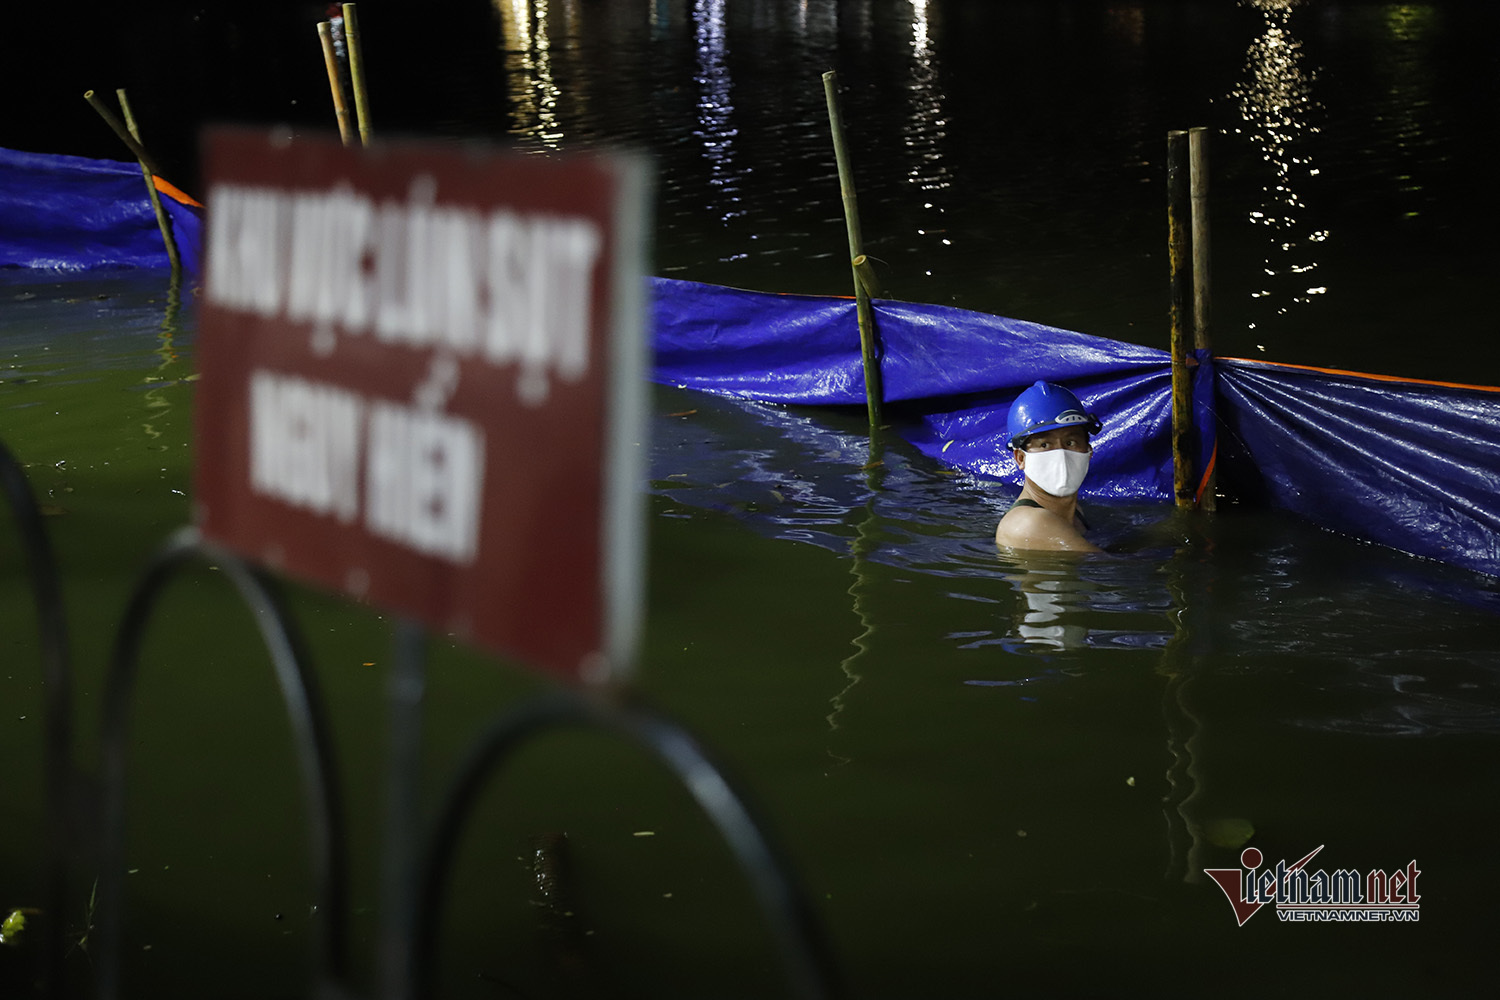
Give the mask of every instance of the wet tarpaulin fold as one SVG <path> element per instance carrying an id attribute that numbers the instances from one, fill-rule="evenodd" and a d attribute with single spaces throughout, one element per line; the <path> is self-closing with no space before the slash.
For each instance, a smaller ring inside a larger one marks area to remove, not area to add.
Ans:
<path id="1" fill-rule="evenodd" d="M 101 268 L 167 268 L 171 265 L 138 163 L 49 154 L 29 153 L 0 148 L 0 266 L 74 271 Z M 202 213 L 171 185 L 157 184 L 186 269 L 196 272 Z"/>
<path id="2" fill-rule="evenodd" d="M 1500 390 L 1225 359 L 1196 358 L 1194 432 L 1197 470 L 1206 469 L 1216 446 L 1219 475 L 1248 498 L 1295 512 L 1326 528 L 1495 576 L 1500 570 Z M 890 418 L 919 450 L 943 462 L 1017 485 L 1020 478 L 1005 446 L 1005 417 L 1013 398 L 1038 378 L 1067 384 L 1104 422 L 1084 494 L 1092 498 L 1171 501 L 1170 359 L 1164 351 L 1037 324 L 948 307 L 877 300 L 874 304 Z M 652 279 L 656 381 L 762 401 L 862 407 L 864 399 L 855 303 L 853 299 L 754 292 L 673 279 Z M 137 164 L 0 150 L 0 266 L 76 270 L 111 267 L 169 267 Z M 164 198 L 188 270 L 197 273 L 202 219 L 196 208 L 176 197 Z"/>
<path id="3" fill-rule="evenodd" d="M 1292 511 L 1324 527 L 1492 575 L 1500 575 L 1500 388 L 1409 380 L 1254 361 L 1219 359 L 1217 408 L 1221 426 L 1222 469 L 1254 499 Z"/>

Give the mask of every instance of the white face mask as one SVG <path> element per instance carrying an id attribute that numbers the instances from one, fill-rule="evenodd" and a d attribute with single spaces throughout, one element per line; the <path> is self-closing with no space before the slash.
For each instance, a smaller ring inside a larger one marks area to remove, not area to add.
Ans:
<path id="1" fill-rule="evenodd" d="M 1025 454 L 1024 473 L 1035 485 L 1053 496 L 1065 497 L 1074 495 L 1086 477 L 1090 460 L 1090 453 L 1072 451 L 1060 448 Z"/>

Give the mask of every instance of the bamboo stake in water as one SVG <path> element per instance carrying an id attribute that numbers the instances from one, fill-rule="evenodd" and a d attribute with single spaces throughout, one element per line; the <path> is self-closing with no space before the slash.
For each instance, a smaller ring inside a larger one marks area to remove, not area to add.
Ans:
<path id="1" fill-rule="evenodd" d="M 1196 350 L 1207 351 L 1211 349 L 1210 317 L 1211 313 L 1211 267 L 1208 204 L 1209 184 L 1207 130 L 1201 126 L 1188 131 L 1190 171 L 1192 268 L 1193 276 L 1193 343 Z M 1201 508 L 1211 512 L 1216 510 L 1215 488 L 1217 483 L 1212 456 L 1198 503 Z"/>
<path id="2" fill-rule="evenodd" d="M 350 73 L 354 94 L 356 114 L 361 145 L 368 145 L 371 126 L 360 34 L 355 3 L 346 3 L 342 5 L 345 41 L 349 58 Z"/>
<path id="3" fill-rule="evenodd" d="M 1208 204 L 1209 184 L 1206 128 L 1196 127 L 1188 130 L 1189 165 L 1191 204 L 1191 232 L 1193 287 L 1193 320 L 1194 348 L 1201 350 L 1210 348 L 1210 254 Z"/>
<path id="4" fill-rule="evenodd" d="M 154 180 L 153 173 L 143 161 L 140 165 L 145 180 L 151 205 L 163 238 L 174 280 L 181 276 L 181 262 L 179 253 L 167 214 L 161 203 Z M 131 136 L 140 144 L 140 133 L 127 98 L 127 94 L 124 88 L 118 88 L 117 97 L 125 120 L 125 124 Z"/>
<path id="5" fill-rule="evenodd" d="M 139 131 L 134 119 L 125 90 L 121 88 L 116 92 L 126 121 L 122 123 L 97 96 L 93 90 L 86 91 L 84 98 L 113 129 L 135 156 L 141 168 L 154 214 L 163 238 L 174 280 L 179 279 L 181 272 L 180 255 L 171 229 L 170 222 L 160 202 L 154 179 L 159 172 L 155 164 L 140 142 Z"/>
<path id="6" fill-rule="evenodd" d="M 1172 385 L 1171 445 L 1174 470 L 1174 496 L 1177 507 L 1192 507 L 1194 498 L 1193 480 L 1194 476 L 1189 449 L 1191 429 L 1191 373 L 1187 363 L 1192 307 L 1191 272 L 1191 205 L 1187 132 L 1174 130 L 1168 133 L 1167 181 L 1168 193 L 1169 254 L 1171 283 L 1170 324 L 1170 346 Z"/>
<path id="7" fill-rule="evenodd" d="M 883 394 L 879 365 L 875 344 L 874 316 L 869 293 L 860 273 L 860 262 L 868 266 L 868 262 L 863 260 L 862 241 L 852 174 L 848 161 L 837 89 L 837 77 L 833 70 L 822 74 L 832 133 L 847 229 L 856 299 L 869 424 L 874 428 L 880 425 Z"/>
<path id="8" fill-rule="evenodd" d="M 160 173 L 154 161 L 121 121 L 98 97 L 92 89 L 83 94 L 85 99 L 125 144 L 145 169 L 155 176 Z"/>
<path id="9" fill-rule="evenodd" d="M 328 77 L 338 126 L 343 145 L 350 146 L 354 136 L 345 99 L 343 80 L 339 61 L 335 50 L 330 22 L 318 22 L 317 27 Z"/>

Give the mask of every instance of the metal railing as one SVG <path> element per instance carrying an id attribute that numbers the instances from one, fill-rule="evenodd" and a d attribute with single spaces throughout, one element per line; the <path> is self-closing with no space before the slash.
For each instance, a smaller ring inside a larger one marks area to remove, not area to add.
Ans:
<path id="1" fill-rule="evenodd" d="M 172 535 L 157 552 L 132 590 L 113 644 L 104 694 L 99 788 L 85 796 L 71 752 L 71 698 L 66 624 L 59 577 L 40 509 L 20 465 L 0 444 L 0 483 L 17 521 L 36 609 L 45 689 L 49 912 L 57 916 L 68 908 L 70 859 L 81 844 L 76 806 L 98 811 L 100 856 L 94 961 L 95 996 L 111 1000 L 128 994 L 121 981 L 125 859 L 126 759 L 142 641 L 166 584 L 184 567 L 205 562 L 221 569 L 254 617 L 291 724 L 305 810 L 316 907 L 310 994 L 321 997 L 351 997 L 349 854 L 343 797 L 324 704 L 308 652 L 274 577 L 184 528 Z M 380 944 L 379 995 L 390 1000 L 426 999 L 434 989 L 441 917 L 457 845 L 481 793 L 519 749 L 541 735 L 560 728 L 598 730 L 642 747 L 681 782 L 730 848 L 754 894 L 780 956 L 788 995 L 807 999 L 842 995 L 839 974 L 820 924 L 746 797 L 700 742 L 679 725 L 622 692 L 568 690 L 531 698 L 498 717 L 479 737 L 452 781 L 424 838 L 411 825 L 417 794 L 420 707 L 425 680 L 424 633 L 416 624 L 399 621 L 390 695 L 391 743 Z M 44 993 L 50 998 L 66 995 L 65 940 L 61 919 L 49 919 L 42 944 Z"/>
<path id="2" fill-rule="evenodd" d="M 0 487 L 15 518 L 38 626 L 44 708 L 43 734 L 47 833 L 46 886 L 44 894 L 48 913 L 55 917 L 43 923 L 44 980 L 51 989 L 59 989 L 63 979 L 64 937 L 62 922 L 54 916 L 63 912 L 68 895 L 67 871 L 76 839 L 71 807 L 77 782 L 72 762 L 72 701 L 70 659 L 66 618 L 55 561 L 41 512 L 24 471 L 5 444 L 0 441 Z"/>

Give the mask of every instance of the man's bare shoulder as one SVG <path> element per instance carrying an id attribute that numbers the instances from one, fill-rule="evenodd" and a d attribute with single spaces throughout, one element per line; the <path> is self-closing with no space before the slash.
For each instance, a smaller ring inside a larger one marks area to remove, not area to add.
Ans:
<path id="1" fill-rule="evenodd" d="M 1103 551 L 1086 539 L 1072 523 L 1050 510 L 1041 507 L 1017 506 L 1008 511 L 1001 519 L 996 529 L 995 540 L 997 545 L 1008 548 L 1022 550 Z"/>

